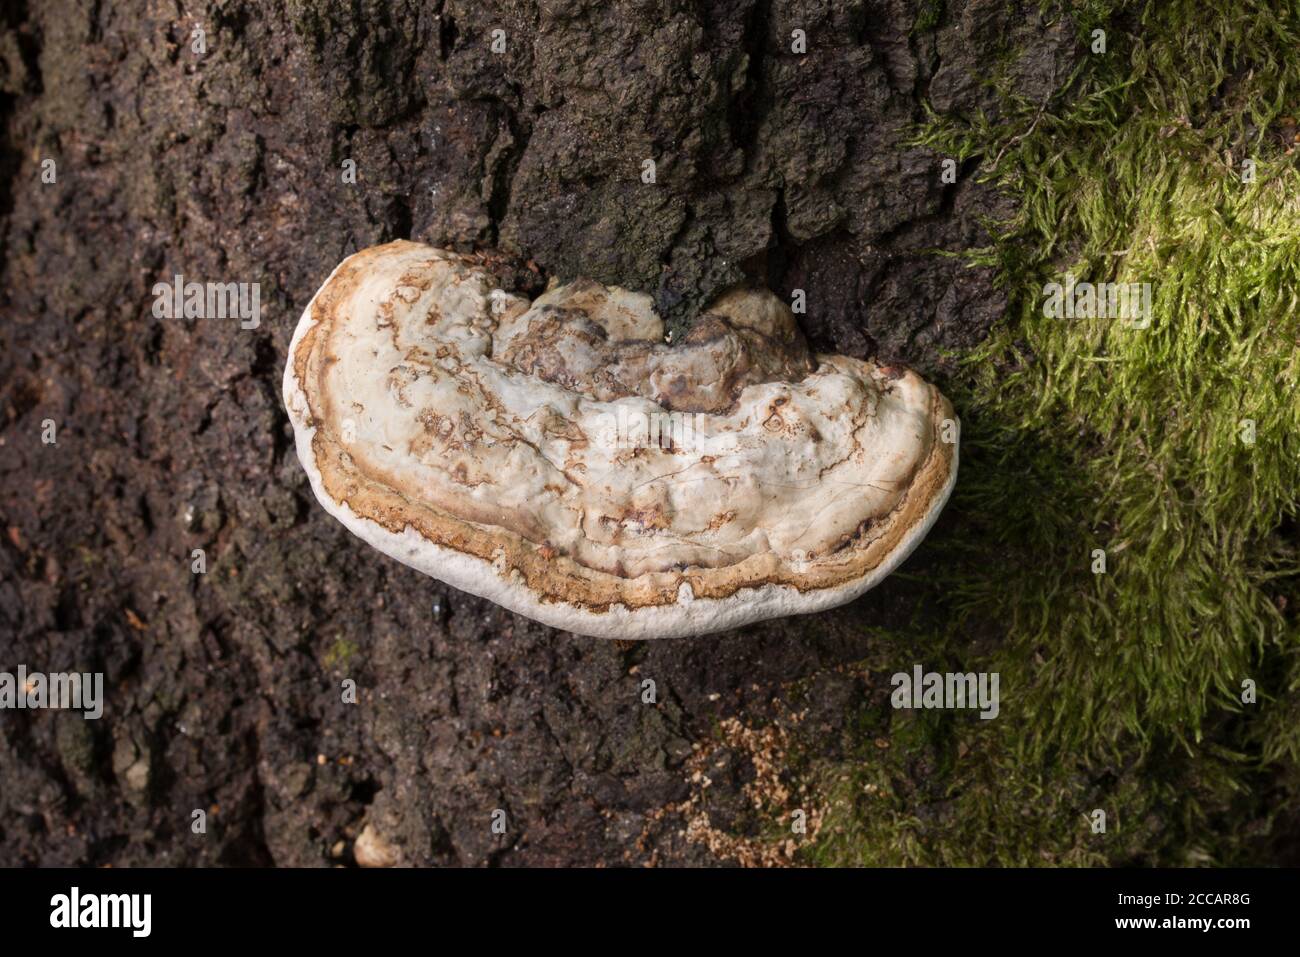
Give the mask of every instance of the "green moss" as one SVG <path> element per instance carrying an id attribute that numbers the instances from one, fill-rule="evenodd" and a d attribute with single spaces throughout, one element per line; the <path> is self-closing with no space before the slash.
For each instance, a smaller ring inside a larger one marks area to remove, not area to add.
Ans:
<path id="1" fill-rule="evenodd" d="M 1019 212 L 971 262 L 995 265 L 1011 302 L 1006 319 L 945 386 L 963 418 L 961 475 L 944 528 L 926 544 L 944 558 L 945 579 L 924 599 L 948 624 L 929 640 L 956 656 L 962 670 L 1000 671 L 1003 712 L 992 723 L 894 714 L 890 748 L 825 772 L 833 811 L 811 858 L 820 863 L 975 864 L 1227 863 L 1258 859 L 1272 819 L 1297 806 L 1300 562 L 1295 533 L 1300 472 L 1300 174 L 1281 132 L 1300 111 L 1300 11 L 1291 0 L 1163 0 L 1148 4 L 1090 2 L 1078 20 L 1107 30 L 1107 54 L 1086 54 L 1080 71 L 1049 105 L 1013 101 L 1001 122 L 933 116 L 919 138 L 945 155 L 981 156 L 982 174 L 1019 198 Z M 1061 319 L 1044 316 L 1044 284 L 1070 275 L 1091 282 L 1151 283 L 1153 321 L 1145 329 L 1108 319 Z M 1092 835 L 1087 816 L 1096 807 L 1108 811 L 1108 833 Z M 1241 702 L 1246 678 L 1259 685 L 1258 703 Z M 1106 573 L 1093 574 L 1093 549 L 1106 551 Z M 1241 182 L 1245 158 L 1255 161 L 1255 182 Z"/>
<path id="2" fill-rule="evenodd" d="M 917 12 L 913 27 L 913 34 L 927 33 L 937 29 L 944 15 L 945 5 L 944 0 L 923 0 Z"/>
<path id="3" fill-rule="evenodd" d="M 360 648 L 355 642 L 339 637 L 334 642 L 324 655 L 323 662 L 327 668 L 331 670 L 346 671 Z"/>

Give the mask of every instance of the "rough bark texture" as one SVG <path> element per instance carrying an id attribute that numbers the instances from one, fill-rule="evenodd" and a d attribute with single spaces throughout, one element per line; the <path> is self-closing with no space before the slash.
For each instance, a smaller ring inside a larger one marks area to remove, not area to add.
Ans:
<path id="1" fill-rule="evenodd" d="M 967 178 L 943 185 L 937 156 L 906 144 L 927 100 L 940 110 L 997 109 L 985 80 L 996 60 L 1022 96 L 1041 99 L 1068 71 L 1076 50 L 1071 25 L 1040 27 L 1036 3 L 875 0 L 853 3 L 651 0 L 474 3 L 403 0 L 16 0 L 0 12 L 1 265 L 0 446 L 0 670 L 104 671 L 108 702 L 100 722 L 61 712 L 0 712 L 0 863 L 318 865 L 362 855 L 418 864 L 701 863 L 765 860 L 752 848 L 795 807 L 816 808 L 818 794 L 782 793 L 782 762 L 798 748 L 829 757 L 862 731 L 846 719 L 881 683 L 839 667 L 868 653 L 867 623 L 907 622 L 915 613 L 905 582 L 890 582 L 844 610 L 702 640 L 636 645 L 559 634 L 424 578 L 362 545 L 316 507 L 293 451 L 278 386 L 288 340 L 302 307 L 342 256 L 400 236 L 443 245 L 499 247 L 518 259 L 520 287 L 581 274 L 649 292 L 678 327 L 717 291 L 743 278 L 808 295 L 804 327 L 816 348 L 903 361 L 942 379 L 948 352 L 978 342 L 1002 306 L 989 274 L 927 252 L 983 244 L 982 220 L 1008 203 Z M 178 274 L 200 281 L 261 283 L 263 321 L 154 319 L 152 285 Z M 207 834 L 191 832 L 192 810 L 209 811 Z M 342 703 L 343 680 L 358 682 L 359 704 Z M 794 29 L 807 31 L 807 54 L 790 53 Z M 207 574 L 191 573 L 193 549 L 206 550 Z M 44 420 L 57 424 L 57 445 L 41 442 Z M 56 161 L 57 182 L 42 182 L 43 160 Z M 505 52 L 492 52 L 493 30 L 504 30 Z"/>

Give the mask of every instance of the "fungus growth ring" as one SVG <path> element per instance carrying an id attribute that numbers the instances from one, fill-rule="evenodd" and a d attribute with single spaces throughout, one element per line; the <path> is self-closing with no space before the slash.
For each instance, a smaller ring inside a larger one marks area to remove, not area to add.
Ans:
<path id="1" fill-rule="evenodd" d="M 948 400 L 916 374 L 847 357 L 810 354 L 787 306 L 767 291 L 735 290 L 717 299 L 680 344 L 668 345 L 649 297 L 583 280 L 552 288 L 532 302 L 501 290 L 482 258 L 399 241 L 357 252 L 340 264 L 308 305 L 293 336 L 284 378 L 284 398 L 295 432 L 297 453 L 321 505 L 364 541 L 417 570 L 548 625 L 586 635 L 625 639 L 700 635 L 774 617 L 821 610 L 852 600 L 888 575 L 924 537 L 950 493 L 957 471 L 956 420 Z"/>

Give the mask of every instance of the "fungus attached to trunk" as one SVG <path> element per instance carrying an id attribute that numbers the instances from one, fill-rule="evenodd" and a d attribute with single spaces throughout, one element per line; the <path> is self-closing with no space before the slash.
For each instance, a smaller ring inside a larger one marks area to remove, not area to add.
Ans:
<path id="1" fill-rule="evenodd" d="M 386 554 L 433 577 L 559 629 L 611 638 L 650 638 L 705 634 L 772 617 L 827 609 L 860 595 L 898 566 L 934 522 L 956 479 L 955 417 L 945 397 L 915 374 L 845 357 L 810 354 L 788 308 L 768 291 L 733 291 L 716 300 L 682 343 L 667 345 L 649 297 L 583 280 L 552 289 L 532 302 L 500 290 L 481 259 L 400 240 L 357 253 L 342 262 L 308 305 L 292 340 L 283 386 L 300 458 L 321 504 L 358 536 Z"/>

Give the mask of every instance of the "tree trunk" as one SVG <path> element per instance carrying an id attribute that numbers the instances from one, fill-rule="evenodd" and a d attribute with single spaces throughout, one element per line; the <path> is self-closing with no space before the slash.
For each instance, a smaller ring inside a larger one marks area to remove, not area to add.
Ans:
<path id="1" fill-rule="evenodd" d="M 399 236 L 457 248 L 498 247 L 518 260 L 521 287 L 582 275 L 648 292 L 679 329 L 720 289 L 743 280 L 806 296 L 805 330 L 816 349 L 904 362 L 942 382 L 950 350 L 979 342 L 1004 305 L 990 273 L 931 253 L 987 243 L 980 219 L 1013 209 L 971 173 L 910 141 L 925 110 L 996 113 L 994 63 L 1017 94 L 1036 102 L 1058 86 L 1079 54 L 1069 19 L 1045 25 L 1036 2 L 661 0 L 597 2 L 346 0 L 17 0 L 0 12 L 0 100 L 3 305 L 0 620 L 9 667 L 105 673 L 107 704 L 99 722 L 64 712 L 0 713 L 0 860 L 49 864 L 326 864 L 337 860 L 418 864 L 775 863 L 801 860 L 761 837 L 804 809 L 814 824 L 825 795 L 796 776 L 799 761 L 832 761 L 859 736 L 850 704 L 880 690 L 880 679 L 848 666 L 872 654 L 870 627 L 907 624 L 917 612 L 911 588 L 897 579 L 838 611 L 697 639 L 633 645 L 561 634 L 425 578 L 363 545 L 317 507 L 294 453 L 278 382 L 300 310 L 341 258 Z M 174 278 L 261 284 L 262 324 L 155 319 L 152 287 Z M 357 682 L 358 704 L 343 702 L 344 681 Z"/>

